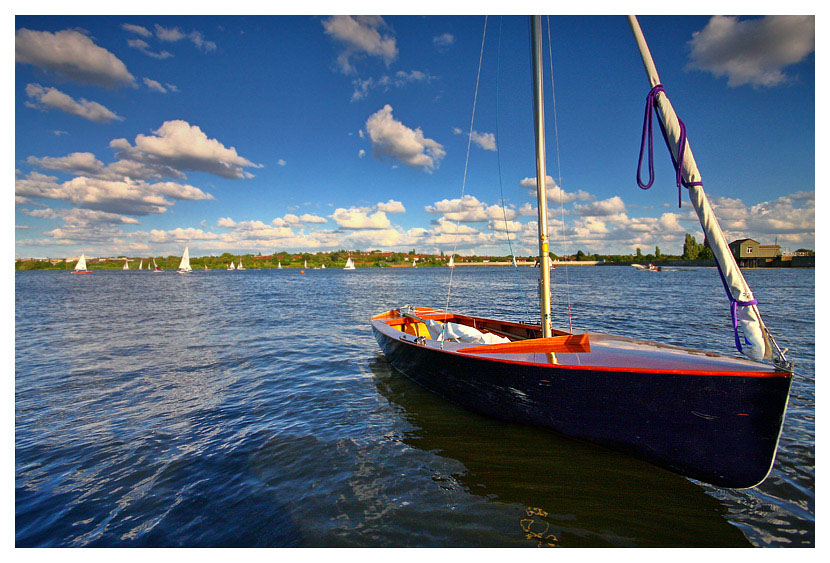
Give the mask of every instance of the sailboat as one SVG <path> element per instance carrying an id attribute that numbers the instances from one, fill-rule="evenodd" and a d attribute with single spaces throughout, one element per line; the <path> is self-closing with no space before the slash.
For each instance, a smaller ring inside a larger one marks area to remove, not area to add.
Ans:
<path id="1" fill-rule="evenodd" d="M 92 272 L 87 269 L 86 259 L 85 258 L 85 254 L 82 254 L 79 259 L 71 273 L 74 274 L 88 274 Z"/>
<path id="2" fill-rule="evenodd" d="M 355 266 L 353 260 L 349 256 L 345 265 L 343 269 L 346 270 L 355 270 Z"/>
<path id="3" fill-rule="evenodd" d="M 140 264 L 138 269 L 141 270 L 143 269 L 143 259 L 141 259 L 140 262 Z"/>
<path id="4" fill-rule="evenodd" d="M 277 269 L 282 269 L 281 263 L 279 260 L 278 263 Z"/>
<path id="5" fill-rule="evenodd" d="M 233 261 L 231 261 L 227 269 L 230 270 L 234 270 L 236 269 L 234 265 Z"/>
<path id="6" fill-rule="evenodd" d="M 303 267 L 307 269 L 308 268 L 307 264 L 307 260 L 304 260 L 304 265 Z"/>
<path id="7" fill-rule="evenodd" d="M 755 299 L 738 268 L 703 191 L 699 173 L 680 122 L 665 94 L 635 16 L 628 17 L 652 86 L 649 97 L 657 114 L 673 159 L 700 218 L 730 300 L 737 349 L 750 359 L 738 358 L 642 340 L 631 335 L 617 336 L 595 332 L 576 334 L 550 327 L 550 280 L 545 181 L 544 124 L 541 53 L 541 17 L 531 17 L 531 44 L 536 146 L 540 279 L 540 320 L 539 325 L 475 317 L 428 307 L 403 306 L 370 317 L 374 336 L 391 365 L 426 388 L 470 410 L 501 419 L 547 427 L 559 433 L 622 451 L 677 473 L 721 487 L 748 488 L 763 482 L 774 462 L 792 380 L 792 367 L 762 322 Z"/>
<path id="8" fill-rule="evenodd" d="M 189 250 L 188 246 L 186 246 L 180 263 L 178 269 L 178 273 L 190 273 L 192 270 L 190 263 L 189 256 Z"/>
<path id="9" fill-rule="evenodd" d="M 515 255 L 513 256 L 512 257 L 512 266 L 515 268 L 519 267 L 518 266 L 517 264 Z"/>
<path id="10" fill-rule="evenodd" d="M 162 270 L 157 264 L 155 260 L 155 258 L 152 259 L 153 264 L 153 268 L 152 269 L 154 273 L 159 272 L 163 271 Z M 149 265 L 148 263 L 148 267 L 149 269 Z"/>
<path id="11" fill-rule="evenodd" d="M 121 269 L 125 270 L 129 270 L 129 267 L 127 258 L 125 258 L 125 262 L 123 268 Z"/>
<path id="12" fill-rule="evenodd" d="M 245 270 L 244 266 L 242 265 L 242 261 L 240 257 L 239 263 L 237 267 L 237 270 Z"/>
<path id="13" fill-rule="evenodd" d="M 448 263 L 448 267 L 450 268 L 454 268 L 455 266 L 454 260 L 454 256 L 451 256 L 449 261 Z"/>

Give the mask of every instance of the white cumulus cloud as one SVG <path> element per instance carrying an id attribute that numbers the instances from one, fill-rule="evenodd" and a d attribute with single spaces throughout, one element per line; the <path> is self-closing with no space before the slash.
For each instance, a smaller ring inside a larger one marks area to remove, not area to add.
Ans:
<path id="1" fill-rule="evenodd" d="M 27 84 L 26 89 L 27 96 L 33 101 L 26 102 L 27 106 L 37 109 L 57 109 L 82 118 L 99 123 L 108 123 L 115 120 L 119 121 L 124 119 L 101 104 L 84 99 L 76 100 L 70 96 L 52 87 L 44 87 L 39 84 Z"/>
<path id="2" fill-rule="evenodd" d="M 605 216 L 617 214 L 625 212 L 625 205 L 622 199 L 618 196 L 614 196 L 605 200 L 583 204 L 576 203 L 573 205 L 575 214 L 585 216 Z"/>
<path id="3" fill-rule="evenodd" d="M 15 40 L 15 61 L 22 64 L 30 64 L 47 71 L 53 72 L 66 79 L 85 84 L 90 84 L 110 88 L 135 85 L 135 80 L 124 63 L 108 50 L 97 45 L 87 36 L 74 30 L 65 30 L 56 32 L 38 31 L 23 28 L 16 31 Z"/>
<path id="4" fill-rule="evenodd" d="M 573 193 L 567 192 L 557 185 L 553 178 L 550 175 L 546 176 L 545 191 L 548 202 L 559 204 L 559 203 L 566 204 L 576 201 L 590 201 L 595 198 L 589 193 L 583 190 L 579 190 Z M 535 199 L 536 195 L 537 180 L 536 177 L 526 177 L 519 182 L 522 187 L 531 188 Z"/>
<path id="5" fill-rule="evenodd" d="M 391 214 L 400 213 L 405 213 L 405 208 L 402 203 L 402 202 L 390 199 L 387 203 L 378 203 L 376 207 L 380 211 Z"/>
<path id="6" fill-rule="evenodd" d="M 495 151 L 497 150 L 495 134 L 493 133 L 480 133 L 477 131 L 473 130 L 470 135 L 470 140 L 484 150 Z M 453 128 L 453 133 L 456 134 L 467 136 L 468 134 L 459 128 Z"/>
<path id="7" fill-rule="evenodd" d="M 158 82 L 158 81 L 145 77 L 142 80 L 147 87 L 152 90 L 162 93 L 167 93 L 167 89 Z"/>
<path id="8" fill-rule="evenodd" d="M 165 121 L 161 127 L 149 135 L 138 134 L 133 147 L 126 139 L 114 139 L 109 145 L 118 151 L 117 155 L 122 158 L 152 165 L 163 165 L 179 170 L 191 170 L 211 173 L 221 177 L 233 179 L 252 176 L 244 169 L 248 167 L 261 167 L 238 154 L 234 147 L 226 147 L 216 139 L 209 138 L 199 127 L 182 120 Z"/>
<path id="9" fill-rule="evenodd" d="M 694 33 L 690 43 L 692 50 L 688 68 L 711 72 L 718 77 L 727 76 L 729 86 L 735 87 L 747 84 L 755 86 L 775 86 L 788 80 L 783 68 L 801 61 L 815 50 L 815 16 L 780 15 L 741 20 L 733 16 L 713 16 L 704 29 Z"/>
<path id="10" fill-rule="evenodd" d="M 387 104 L 371 116 L 366 123 L 366 130 L 372 142 L 375 156 L 381 158 L 385 156 L 397 160 L 414 168 L 421 168 L 428 172 L 435 169 L 446 154 L 441 144 L 432 139 L 426 138 L 420 128 L 412 129 L 406 126 L 402 122 L 395 120 L 392 114 L 393 108 Z"/>
<path id="11" fill-rule="evenodd" d="M 354 67 L 354 59 L 358 57 L 368 55 L 381 58 L 387 66 L 397 57 L 398 52 L 395 39 L 391 35 L 380 33 L 386 30 L 386 24 L 380 16 L 359 16 L 337 15 L 322 21 L 326 33 L 343 45 L 344 49 L 338 56 L 337 61 L 341 71 L 345 74 L 354 74 L 356 71 Z"/>
<path id="12" fill-rule="evenodd" d="M 352 230 L 369 229 L 385 229 L 392 226 L 384 211 L 379 211 L 372 213 L 371 208 L 357 208 L 353 207 L 348 209 L 338 207 L 330 217 L 337 223 L 340 228 Z"/>
<path id="13" fill-rule="evenodd" d="M 518 215 L 515 209 L 498 205 L 489 205 L 468 194 L 461 198 L 441 200 L 430 206 L 425 206 L 425 211 L 434 214 L 438 214 L 450 220 L 460 222 L 483 222 L 491 220 L 503 220 L 506 216 L 507 220 L 514 220 Z"/>

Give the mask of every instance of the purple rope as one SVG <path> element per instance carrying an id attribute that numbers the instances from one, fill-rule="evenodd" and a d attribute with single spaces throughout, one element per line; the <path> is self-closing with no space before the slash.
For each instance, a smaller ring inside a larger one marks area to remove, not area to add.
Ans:
<path id="1" fill-rule="evenodd" d="M 744 307 L 758 304 L 757 298 L 747 301 L 739 301 L 734 298 L 729 288 L 719 262 L 715 259 L 718 271 L 725 290 L 730 302 L 730 310 L 734 333 L 736 347 L 739 352 L 743 353 L 743 349 L 740 340 L 738 330 L 738 322 L 737 307 L 739 306 Z M 744 337 L 746 344 L 750 345 L 751 343 Z"/>
<path id="2" fill-rule="evenodd" d="M 637 172 L 637 184 L 642 189 L 649 189 L 655 180 L 653 161 L 653 111 L 657 116 L 660 129 L 672 160 L 676 173 L 676 184 L 678 188 L 678 208 L 682 207 L 682 200 L 681 187 L 702 186 L 702 182 L 687 182 L 683 179 L 682 170 L 684 155 L 687 144 L 686 139 L 686 126 L 678 116 L 680 131 L 678 158 L 674 157 L 665 128 L 659 117 L 655 104 L 658 94 L 665 91 L 662 85 L 658 84 L 651 89 L 647 96 Z M 648 182 L 642 182 L 642 162 L 646 147 L 648 158 Z"/>

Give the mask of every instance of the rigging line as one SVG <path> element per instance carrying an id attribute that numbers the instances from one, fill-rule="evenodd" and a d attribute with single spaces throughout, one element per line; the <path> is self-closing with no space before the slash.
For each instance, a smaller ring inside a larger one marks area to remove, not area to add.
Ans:
<path id="1" fill-rule="evenodd" d="M 501 204 L 508 246 L 515 264 L 515 255 L 510 237 L 510 233 L 506 217 L 506 209 L 504 200 L 502 170 L 501 166 L 500 151 L 501 140 L 500 137 L 500 123 L 499 119 L 500 109 L 500 77 L 501 43 L 502 23 L 503 19 L 501 16 L 499 20 L 498 37 L 497 60 L 496 95 L 496 147 Z M 519 274 L 518 266 L 515 266 L 516 282 L 521 294 L 520 298 L 525 307 L 525 319 L 529 319 L 530 316 L 524 289 L 521 283 L 521 278 Z"/>
<path id="2" fill-rule="evenodd" d="M 562 182 L 558 127 L 554 81 L 552 57 L 552 49 L 550 17 L 547 15 L 547 29 L 549 52 L 550 75 L 552 95 L 552 105 L 554 121 L 555 138 L 555 142 L 557 162 L 557 181 L 558 187 L 561 218 L 561 225 L 560 229 L 563 253 L 565 249 L 565 221 Z M 569 332 L 573 333 L 569 276 L 569 268 L 565 266 L 565 276 L 566 280 L 565 284 L 567 300 L 567 306 Z"/>
<path id="3" fill-rule="evenodd" d="M 480 78 L 486 34 L 488 16 L 485 15 L 479 61 L 475 87 L 473 105 L 465 161 L 461 192 L 461 199 L 463 200 L 465 190 L 472 137 Z M 450 299 L 454 268 L 449 268 L 450 273 L 444 319 L 444 328 L 446 325 L 446 320 L 449 314 Z M 458 240 L 458 226 L 456 222 L 454 236 L 452 257 L 456 253 Z"/>

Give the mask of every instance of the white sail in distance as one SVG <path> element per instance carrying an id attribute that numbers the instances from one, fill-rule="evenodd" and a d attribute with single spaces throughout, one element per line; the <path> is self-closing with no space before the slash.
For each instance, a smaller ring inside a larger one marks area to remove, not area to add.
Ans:
<path id="1" fill-rule="evenodd" d="M 189 259 L 189 249 L 186 245 L 178 270 L 182 272 L 188 272 L 192 271 Z"/>
<path id="2" fill-rule="evenodd" d="M 83 271 L 87 270 L 86 260 L 84 254 L 82 254 L 79 259 L 74 268 L 75 271 Z"/>

